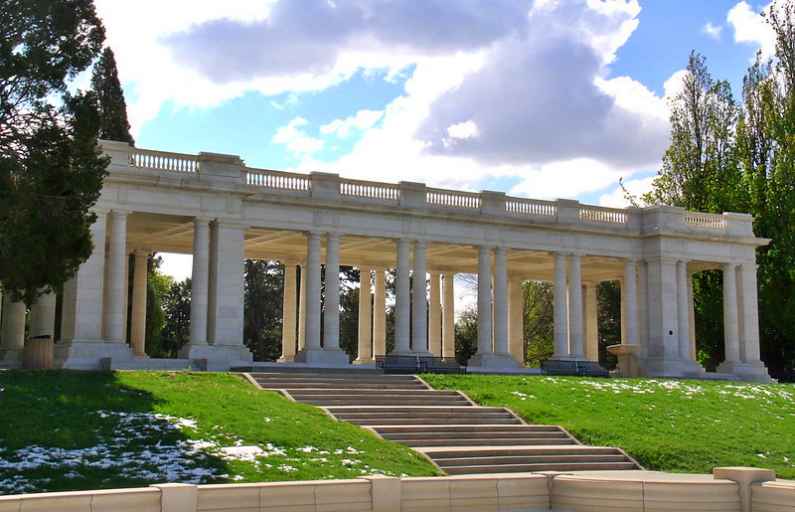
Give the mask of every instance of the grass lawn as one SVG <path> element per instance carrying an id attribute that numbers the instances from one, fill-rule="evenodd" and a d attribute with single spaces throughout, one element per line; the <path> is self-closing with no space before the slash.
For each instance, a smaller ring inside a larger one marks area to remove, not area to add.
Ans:
<path id="1" fill-rule="evenodd" d="M 625 379 L 601 379 L 523 376 L 463 376 L 423 375 L 424 379 L 437 389 L 459 389 L 482 405 L 508 406 L 530 423 L 561 425 L 585 444 L 621 447 L 648 469 L 681 472 L 709 473 L 714 466 L 753 466 L 774 469 L 780 478 L 795 479 L 795 385 L 761 385 L 721 382 Z"/>
<path id="2" fill-rule="evenodd" d="M 0 371 L 0 494 L 138 486 L 167 481 L 210 483 L 345 478 L 376 473 L 395 475 L 437 475 L 434 466 L 408 448 L 383 440 L 354 425 L 334 420 L 316 408 L 291 402 L 276 393 L 258 390 L 237 375 L 213 373 L 132 372 L 98 373 L 58 371 L 42 372 Z"/>

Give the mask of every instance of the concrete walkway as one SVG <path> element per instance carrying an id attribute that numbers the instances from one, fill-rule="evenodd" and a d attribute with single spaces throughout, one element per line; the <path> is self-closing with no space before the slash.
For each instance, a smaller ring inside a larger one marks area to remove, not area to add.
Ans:
<path id="1" fill-rule="evenodd" d="M 478 406 L 460 391 L 436 391 L 418 377 L 410 375 L 390 375 L 356 372 L 291 372 L 247 373 L 248 379 L 263 389 L 279 391 L 292 400 L 321 407 L 337 419 L 351 422 L 370 429 L 383 438 L 404 444 L 426 455 L 448 475 L 506 472 L 624 470 L 640 469 L 637 463 L 618 448 L 584 446 L 558 425 L 529 425 L 507 408 Z"/>

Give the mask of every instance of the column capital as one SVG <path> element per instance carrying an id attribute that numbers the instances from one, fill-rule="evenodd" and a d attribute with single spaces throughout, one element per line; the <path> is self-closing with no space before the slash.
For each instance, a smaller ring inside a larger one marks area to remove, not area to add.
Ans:
<path id="1" fill-rule="evenodd" d="M 130 250 L 130 254 L 134 255 L 135 256 L 147 256 L 151 253 L 154 252 L 151 248 L 139 247 L 135 247 Z"/>
<path id="2" fill-rule="evenodd" d="M 114 207 L 107 212 L 115 216 L 126 216 L 133 212 L 129 209 L 121 207 Z"/>
<path id="3" fill-rule="evenodd" d="M 226 227 L 231 228 L 236 228 L 245 229 L 250 228 L 249 223 L 245 222 L 241 219 L 234 219 L 216 218 L 213 222 L 218 226 Z"/>
<path id="4" fill-rule="evenodd" d="M 193 217 L 193 222 L 196 224 L 209 224 L 209 223 L 214 221 L 215 219 L 214 217 L 207 215 L 198 215 Z"/>

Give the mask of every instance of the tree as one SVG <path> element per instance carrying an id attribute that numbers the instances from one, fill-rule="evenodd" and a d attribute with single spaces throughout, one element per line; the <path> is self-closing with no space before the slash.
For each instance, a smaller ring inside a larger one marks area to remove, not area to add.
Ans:
<path id="1" fill-rule="evenodd" d="M 552 356 L 554 350 L 553 345 L 553 335 L 554 325 L 553 316 L 554 294 L 551 283 L 532 281 L 523 282 L 524 304 L 524 338 L 526 342 L 526 354 L 528 367 L 540 367 L 541 363 Z"/>
<path id="2" fill-rule="evenodd" d="M 91 82 L 93 91 L 97 94 L 100 112 L 100 138 L 105 139 L 126 142 L 134 146 L 134 140 L 130 133 L 130 127 L 127 116 L 126 104 L 122 88 L 120 83 L 114 53 L 109 47 L 104 49 L 98 62 L 94 65 Z"/>
<path id="3" fill-rule="evenodd" d="M 283 282 L 284 276 L 283 268 L 277 261 L 251 260 L 246 260 L 245 264 L 244 287 L 244 342 L 254 355 L 256 361 L 272 361 L 277 359 L 281 353 L 282 313 Z"/>
<path id="4" fill-rule="evenodd" d="M 455 324 L 455 352 L 458 363 L 462 365 L 466 365 L 469 359 L 477 352 L 478 344 L 478 312 L 476 307 L 472 306 L 468 306 L 461 314 Z"/>
<path id="5" fill-rule="evenodd" d="M 161 298 L 161 303 L 164 319 L 162 330 L 157 340 L 160 344 L 156 347 L 152 347 L 153 352 L 149 352 L 149 346 L 146 351 L 151 354 L 158 351 L 166 357 L 176 357 L 180 350 L 190 339 L 191 280 L 188 278 L 180 282 L 172 282 L 167 292 Z"/>
<path id="6" fill-rule="evenodd" d="M 0 281 L 13 298 L 32 305 L 40 293 L 57 289 L 76 272 L 78 267 L 92 252 L 90 228 L 96 217 L 88 211 L 98 198 L 108 162 L 100 153 L 96 143 L 100 125 L 96 95 L 92 93 L 66 94 L 67 81 L 89 66 L 100 50 L 104 37 L 104 30 L 91 0 L 7 0 L 0 11 L 0 150 Z M 62 93 L 62 106 L 56 107 L 48 102 L 51 97 Z"/>

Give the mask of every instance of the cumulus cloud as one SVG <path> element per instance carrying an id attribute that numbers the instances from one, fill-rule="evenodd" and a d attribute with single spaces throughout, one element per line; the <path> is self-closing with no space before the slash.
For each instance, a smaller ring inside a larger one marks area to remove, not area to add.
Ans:
<path id="1" fill-rule="evenodd" d="M 770 57 L 774 54 L 775 48 L 775 35 L 773 31 L 760 14 L 766 12 L 772 4 L 768 4 L 759 11 L 755 11 L 748 2 L 743 0 L 735 5 L 727 14 L 727 20 L 734 30 L 734 41 L 740 43 L 746 43 L 758 45 L 764 58 Z"/>
<path id="2" fill-rule="evenodd" d="M 667 123 L 664 116 L 658 116 L 655 96 L 642 85 L 627 78 L 617 80 L 632 86 L 623 100 L 618 100 L 621 84 L 609 87 L 610 82 L 602 78 L 606 73 L 606 66 L 637 25 L 637 2 L 588 3 L 571 1 L 544 4 L 531 12 L 527 30 L 504 38 L 492 46 L 481 69 L 466 78 L 462 85 L 442 95 L 433 105 L 429 116 L 419 132 L 419 137 L 429 143 L 429 149 L 432 153 L 474 158 L 485 163 L 502 164 L 540 163 L 585 158 L 591 158 L 616 166 L 642 165 L 657 160 L 667 142 Z M 447 145 L 448 127 L 469 120 L 478 127 L 478 136 Z M 626 108 L 628 103 L 637 102 L 636 98 L 651 98 L 656 110 L 650 114 L 643 108 Z"/>
<path id="3" fill-rule="evenodd" d="M 599 204 L 603 206 L 618 208 L 628 207 L 632 204 L 627 200 L 626 193 L 620 186 L 616 186 L 611 192 L 602 195 L 599 199 Z M 624 181 L 624 186 L 628 192 L 638 200 L 646 193 L 650 191 L 654 180 L 656 176 L 651 176 L 642 178 L 629 180 Z"/>
<path id="4" fill-rule="evenodd" d="M 308 121 L 302 117 L 296 117 L 290 121 L 287 125 L 280 127 L 273 136 L 272 142 L 283 145 L 290 151 L 295 154 L 302 155 L 308 155 L 320 151 L 324 145 L 324 141 L 311 136 L 304 131 L 304 127 L 308 126 Z"/>
<path id="5" fill-rule="evenodd" d="M 709 37 L 715 40 L 720 40 L 721 35 L 723 27 L 719 25 L 715 25 L 711 22 L 707 22 L 702 28 L 702 32 Z"/>
<path id="6" fill-rule="evenodd" d="M 342 139 L 348 138 L 354 131 L 361 131 L 369 129 L 379 121 L 383 115 L 383 111 L 364 110 L 360 110 L 353 116 L 342 119 L 336 119 L 331 122 L 321 126 L 319 131 L 323 134 L 333 134 Z"/>

